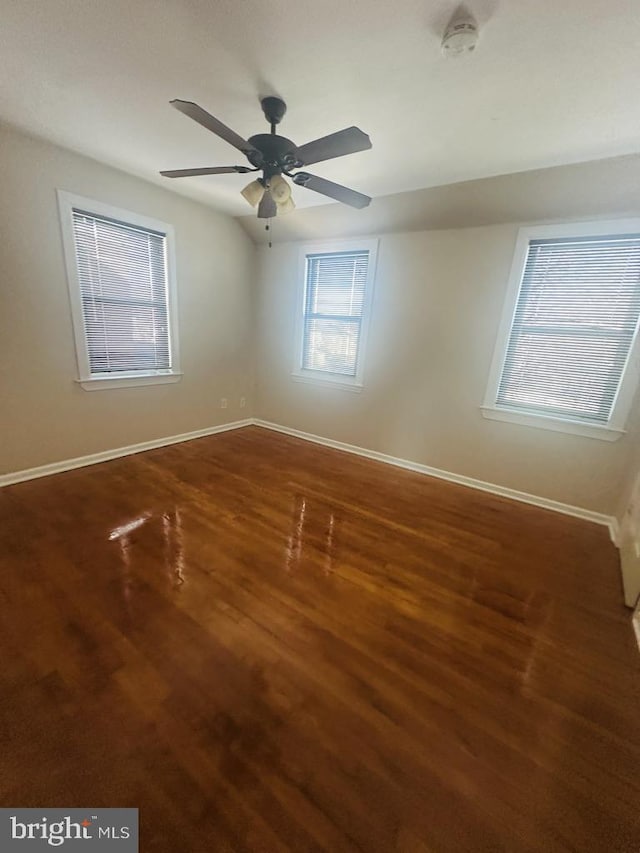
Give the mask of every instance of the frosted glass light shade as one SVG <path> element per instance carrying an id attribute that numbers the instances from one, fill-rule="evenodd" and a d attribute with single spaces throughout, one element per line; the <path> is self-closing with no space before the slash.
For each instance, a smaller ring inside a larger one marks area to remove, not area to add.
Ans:
<path id="1" fill-rule="evenodd" d="M 280 216 L 292 212 L 296 206 L 291 195 L 287 200 L 281 203 L 277 203 L 277 215 Z"/>
<path id="2" fill-rule="evenodd" d="M 252 207 L 256 207 L 263 197 L 265 190 L 262 184 L 258 180 L 254 180 L 245 187 L 241 192 L 242 195 Z"/>
<path id="3" fill-rule="evenodd" d="M 278 205 L 285 203 L 291 198 L 291 188 L 286 180 L 280 175 L 274 175 L 269 182 L 269 189 L 273 198 Z"/>

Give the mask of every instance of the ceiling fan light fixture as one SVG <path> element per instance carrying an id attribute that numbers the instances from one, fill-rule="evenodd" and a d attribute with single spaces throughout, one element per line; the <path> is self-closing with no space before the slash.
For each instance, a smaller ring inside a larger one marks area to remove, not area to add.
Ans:
<path id="1" fill-rule="evenodd" d="M 279 216 L 284 215 L 293 211 L 296 207 L 295 203 L 293 199 L 290 194 L 288 199 L 283 202 L 277 203 L 277 215 Z"/>
<path id="2" fill-rule="evenodd" d="M 287 201 L 291 199 L 291 188 L 287 181 L 280 175 L 277 174 L 272 176 L 269 182 L 269 190 L 274 200 L 278 205 L 286 203 Z"/>
<path id="3" fill-rule="evenodd" d="M 258 180 L 254 180 L 246 186 L 241 192 L 241 194 L 252 207 L 256 207 L 260 202 L 265 192 L 265 189 L 262 183 Z"/>

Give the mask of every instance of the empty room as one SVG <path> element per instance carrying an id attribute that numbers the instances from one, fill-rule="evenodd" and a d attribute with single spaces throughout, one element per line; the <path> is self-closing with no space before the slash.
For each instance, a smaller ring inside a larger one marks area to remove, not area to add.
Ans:
<path id="1" fill-rule="evenodd" d="M 501 853 L 639 853 L 640 845 L 640 9 L 634 0 L 413 0 L 310 3 L 194 0 L 0 0 L 0 851 L 119 851 L 123 853 Z"/>

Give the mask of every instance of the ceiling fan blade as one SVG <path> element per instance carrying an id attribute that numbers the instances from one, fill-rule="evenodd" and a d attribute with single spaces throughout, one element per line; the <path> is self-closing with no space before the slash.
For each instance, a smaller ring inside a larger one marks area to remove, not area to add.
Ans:
<path id="1" fill-rule="evenodd" d="M 361 209 L 369 205 L 371 198 L 363 194 L 349 188 L 310 174 L 305 172 L 300 172 L 293 176 L 293 181 L 298 185 L 303 186 L 314 191 L 322 194 L 355 208 Z"/>
<path id="2" fill-rule="evenodd" d="M 251 171 L 248 167 L 238 166 L 229 166 L 227 167 L 212 167 L 161 171 L 160 175 L 170 178 L 188 177 L 192 176 L 213 175 L 235 173 L 245 173 Z"/>
<path id="3" fill-rule="evenodd" d="M 372 144 L 368 135 L 357 127 L 353 126 L 312 141 L 298 148 L 296 154 L 303 165 L 307 165 L 372 148 Z"/>
<path id="4" fill-rule="evenodd" d="M 195 103 L 178 99 L 175 99 L 170 102 L 173 107 L 200 124 L 239 150 L 245 153 L 257 151 L 251 144 Z"/>
<path id="5" fill-rule="evenodd" d="M 265 191 L 258 207 L 258 218 L 272 218 L 276 216 L 277 212 L 277 206 L 275 201 L 269 192 Z"/>

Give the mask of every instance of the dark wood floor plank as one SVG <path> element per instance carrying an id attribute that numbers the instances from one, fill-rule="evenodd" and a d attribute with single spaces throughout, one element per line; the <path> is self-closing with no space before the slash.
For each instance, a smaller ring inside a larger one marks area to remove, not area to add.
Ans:
<path id="1" fill-rule="evenodd" d="M 616 554 L 605 528 L 251 427 L 5 488 L 0 495 L 0 801 L 4 805 L 125 805 L 141 807 L 142 851 L 317 851 L 637 851 L 640 847 L 640 717 L 640 664 L 628 614 L 622 603 Z"/>

